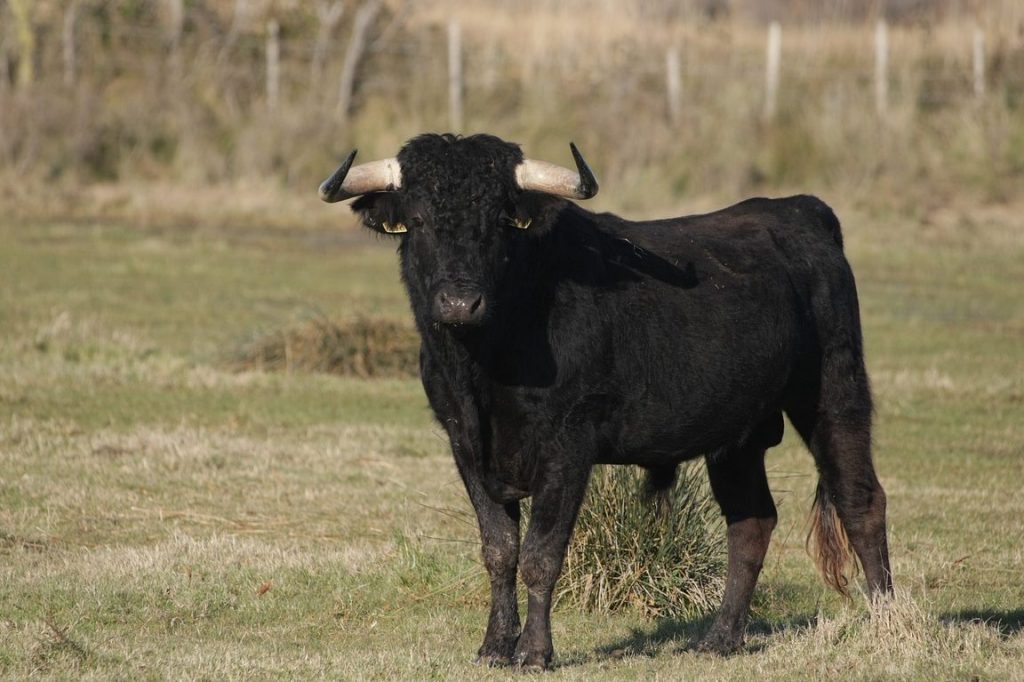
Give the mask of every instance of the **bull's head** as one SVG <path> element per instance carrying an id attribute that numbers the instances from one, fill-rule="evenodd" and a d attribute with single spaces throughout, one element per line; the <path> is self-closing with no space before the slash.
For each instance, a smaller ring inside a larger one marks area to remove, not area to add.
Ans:
<path id="1" fill-rule="evenodd" d="M 407 143 L 396 157 L 353 166 L 355 150 L 320 187 L 320 198 L 329 203 L 360 196 L 352 206 L 368 228 L 399 237 L 404 279 L 415 302 L 429 309 L 430 321 L 447 325 L 481 325 L 488 317 L 490 299 L 510 260 L 514 242 L 545 230 L 563 205 L 562 198 L 587 199 L 597 194 L 598 182 L 574 144 L 569 144 L 578 170 L 574 171 L 542 161 L 524 159 L 518 146 L 485 134 L 462 138 L 450 135 L 423 135 Z"/>

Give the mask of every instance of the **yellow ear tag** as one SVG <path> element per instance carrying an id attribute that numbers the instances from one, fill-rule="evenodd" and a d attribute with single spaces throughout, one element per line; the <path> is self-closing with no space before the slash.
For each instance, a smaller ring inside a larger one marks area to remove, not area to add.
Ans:
<path id="1" fill-rule="evenodd" d="M 525 230 L 525 229 L 529 228 L 532 223 L 532 218 L 520 219 L 518 218 L 513 221 L 516 228 Z"/>
<path id="2" fill-rule="evenodd" d="M 395 233 L 403 233 L 407 232 L 407 227 L 402 223 L 393 223 L 383 222 L 381 225 L 385 232 L 394 234 Z"/>

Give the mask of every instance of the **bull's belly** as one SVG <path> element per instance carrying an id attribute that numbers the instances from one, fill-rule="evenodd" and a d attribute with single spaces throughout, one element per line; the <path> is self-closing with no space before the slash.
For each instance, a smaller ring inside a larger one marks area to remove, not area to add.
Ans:
<path id="1" fill-rule="evenodd" d="M 739 442 L 736 431 L 723 432 L 687 430 L 681 433 L 666 432 L 649 434 L 648 438 L 631 437 L 613 444 L 599 452 L 596 462 L 602 464 L 635 464 L 645 466 L 674 463 L 696 458 L 717 450 L 730 447 Z"/>
<path id="2" fill-rule="evenodd" d="M 724 449 L 734 449 L 742 447 L 753 439 L 767 446 L 776 444 L 781 436 L 781 407 L 773 402 L 751 397 L 747 399 L 738 398 L 729 403 L 709 403 L 696 409 L 681 409 L 677 410 L 644 408 L 633 411 L 616 428 L 609 431 L 605 446 L 596 459 L 600 463 L 653 465 L 683 461 Z"/>
<path id="3" fill-rule="evenodd" d="M 500 480 L 527 491 L 548 460 L 568 457 L 581 463 L 663 465 L 693 459 L 718 450 L 740 447 L 765 428 L 766 421 L 781 424 L 781 402 L 788 376 L 788 362 L 778 358 L 755 365 L 751 363 L 734 368 L 733 378 L 698 374 L 691 367 L 662 362 L 660 374 L 645 367 L 631 373 L 637 380 L 625 387 L 622 382 L 577 391 L 578 399 L 557 406 L 543 390 L 518 388 L 495 392 L 491 417 L 489 465 Z"/>

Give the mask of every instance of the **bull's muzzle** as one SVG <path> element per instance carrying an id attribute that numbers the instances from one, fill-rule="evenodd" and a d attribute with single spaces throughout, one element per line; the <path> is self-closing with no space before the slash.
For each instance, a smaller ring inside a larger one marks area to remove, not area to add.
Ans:
<path id="1" fill-rule="evenodd" d="M 442 324 L 458 326 L 465 325 L 473 326 L 482 324 L 486 314 L 486 299 L 482 291 L 448 285 L 439 289 L 434 298 L 432 311 L 434 320 Z"/>

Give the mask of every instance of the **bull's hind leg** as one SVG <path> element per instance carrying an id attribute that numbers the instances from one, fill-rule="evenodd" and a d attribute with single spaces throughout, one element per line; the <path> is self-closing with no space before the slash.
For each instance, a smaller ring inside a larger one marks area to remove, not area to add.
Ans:
<path id="1" fill-rule="evenodd" d="M 815 558 L 827 582 L 845 595 L 851 561 L 850 545 L 864 570 L 869 592 L 872 597 L 893 591 L 886 535 L 886 497 L 875 472 L 871 452 L 871 397 L 863 363 L 852 355 L 839 354 L 825 360 L 821 387 L 814 396 L 806 396 L 787 408 L 787 413 L 814 456 L 820 476 L 812 520 L 812 536 L 815 541 Z"/>
<path id="2" fill-rule="evenodd" d="M 699 650 L 727 654 L 742 646 L 753 593 L 777 518 L 776 510 L 768 485 L 764 463 L 765 443 L 762 439 L 737 449 L 722 451 L 708 456 L 706 460 L 712 491 L 727 521 L 728 564 L 726 586 L 721 607 L 712 626 L 697 646 Z"/>

